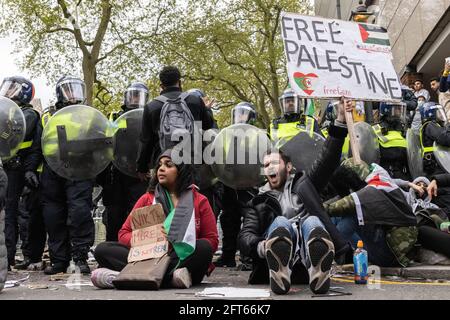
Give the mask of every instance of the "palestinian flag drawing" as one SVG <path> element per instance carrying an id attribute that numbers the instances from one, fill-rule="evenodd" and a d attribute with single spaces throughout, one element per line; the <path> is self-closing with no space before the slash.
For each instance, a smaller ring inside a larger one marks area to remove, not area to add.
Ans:
<path id="1" fill-rule="evenodd" d="M 177 207 L 171 211 L 164 222 L 164 227 L 168 235 L 168 239 L 175 251 L 180 261 L 184 260 L 194 252 L 196 245 L 195 211 L 193 196 L 192 192 L 184 192 L 181 196 Z"/>
<path id="2" fill-rule="evenodd" d="M 295 82 L 301 90 L 302 89 L 307 95 L 311 95 L 314 91 L 314 84 L 318 77 L 316 74 L 312 73 L 305 74 L 300 72 L 294 72 L 293 77 Z"/>
<path id="3" fill-rule="evenodd" d="M 359 26 L 362 42 L 366 44 L 373 44 L 386 46 L 390 46 L 389 37 L 387 31 L 383 28 L 375 25 L 363 24 L 359 24 Z"/>

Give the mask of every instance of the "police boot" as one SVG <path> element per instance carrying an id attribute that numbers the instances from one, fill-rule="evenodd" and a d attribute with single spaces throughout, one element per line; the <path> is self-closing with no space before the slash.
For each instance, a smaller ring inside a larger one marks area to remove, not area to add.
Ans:
<path id="1" fill-rule="evenodd" d="M 52 275 L 60 273 L 66 273 L 68 267 L 68 263 L 55 263 L 48 266 L 44 269 L 44 273 L 48 275 Z"/>
<path id="2" fill-rule="evenodd" d="M 31 260 L 27 257 L 26 258 L 25 256 L 23 261 L 18 263 L 15 265 L 15 269 L 19 270 L 23 270 L 27 269 L 30 264 L 31 264 Z"/>
<path id="3" fill-rule="evenodd" d="M 78 267 L 81 274 L 89 274 L 92 272 L 91 271 L 87 262 L 88 255 L 86 254 L 88 253 L 75 253 L 73 256 L 74 264 L 75 262 L 75 267 Z"/>

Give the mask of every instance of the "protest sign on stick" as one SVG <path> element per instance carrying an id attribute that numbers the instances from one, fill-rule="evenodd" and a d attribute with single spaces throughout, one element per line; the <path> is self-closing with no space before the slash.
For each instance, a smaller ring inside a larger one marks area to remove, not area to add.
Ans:
<path id="1" fill-rule="evenodd" d="M 401 86 L 392 63 L 392 55 L 386 30 L 378 26 L 338 20 L 327 19 L 314 16 L 307 16 L 282 12 L 281 30 L 287 61 L 287 69 L 290 85 L 301 97 L 309 98 L 332 99 L 343 97 L 365 101 L 384 101 L 399 102 L 401 98 Z"/>

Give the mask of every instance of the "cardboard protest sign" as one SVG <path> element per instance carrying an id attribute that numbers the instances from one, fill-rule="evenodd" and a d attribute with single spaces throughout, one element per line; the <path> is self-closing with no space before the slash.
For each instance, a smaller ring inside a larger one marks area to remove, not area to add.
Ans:
<path id="1" fill-rule="evenodd" d="M 397 102 L 401 100 L 401 86 L 392 63 L 392 57 L 387 30 L 375 25 L 361 24 L 339 20 L 333 20 L 312 16 L 305 16 L 286 12 L 282 13 L 281 29 L 287 61 L 287 69 L 290 85 L 295 91 L 303 97 L 312 98 L 338 98 L 343 96 L 357 100 L 374 101 L 388 101 Z"/>
<path id="2" fill-rule="evenodd" d="M 148 206 L 136 209 L 131 214 L 131 223 L 132 229 L 131 248 L 128 257 L 128 262 L 132 262 L 145 260 L 153 258 L 158 258 L 164 255 L 168 250 L 168 242 L 162 230 L 163 223 L 165 219 L 165 215 L 161 204 L 156 204 L 154 205 Z"/>

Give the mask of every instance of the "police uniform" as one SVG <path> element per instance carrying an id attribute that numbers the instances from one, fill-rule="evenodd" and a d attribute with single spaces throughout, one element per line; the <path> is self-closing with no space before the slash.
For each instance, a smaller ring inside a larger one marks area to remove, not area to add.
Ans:
<path id="1" fill-rule="evenodd" d="M 48 246 L 53 270 L 49 269 L 47 273 L 65 272 L 72 257 L 76 263 L 85 263 L 88 257 L 88 252 L 93 244 L 95 235 L 95 229 L 91 211 L 93 207 L 92 196 L 94 181 L 92 180 L 71 181 L 61 177 L 52 170 L 44 159 L 41 146 L 41 138 L 43 129 L 52 115 L 46 112 L 42 117 L 42 121 L 38 125 L 33 143 L 32 148 L 39 151 L 39 157 L 29 164 L 29 169 L 35 171 L 42 165 L 41 182 L 40 182 L 44 221 L 48 234 Z M 54 143 L 50 143 L 44 147 L 47 153 L 57 152 L 56 128 L 53 128 Z M 76 135 L 76 127 L 65 126 L 68 132 L 72 131 Z"/>
<path id="2" fill-rule="evenodd" d="M 119 171 L 114 165 L 110 164 L 104 171 L 97 176 L 97 182 L 102 188 L 102 197 L 105 208 L 106 219 L 104 219 L 106 227 L 106 241 L 118 241 L 118 233 L 137 200 L 146 192 L 147 186 L 147 182 L 141 182 L 139 179 L 128 176 Z M 112 112 L 109 116 L 109 120 L 113 122 L 122 115 L 131 110 L 126 108 L 124 105 L 121 112 Z"/>
<path id="3" fill-rule="evenodd" d="M 25 185 L 25 168 L 26 164 L 33 155 L 31 148 L 33 137 L 36 131 L 36 128 L 39 121 L 39 113 L 28 104 L 21 107 L 23 113 L 25 118 L 26 126 L 25 140 L 21 144 L 17 153 L 14 157 L 9 160 L 4 162 L 4 169 L 8 178 L 8 183 L 5 210 L 5 237 L 8 255 L 8 261 L 9 265 L 15 265 L 15 261 L 16 247 L 18 239 L 18 220 L 19 212 L 18 207 L 21 194 Z M 26 240 L 26 227 L 20 229 L 23 230 L 21 238 Z M 24 218 L 21 223 L 25 224 L 28 222 Z"/>
<path id="4" fill-rule="evenodd" d="M 312 138 L 314 133 L 324 136 L 316 120 L 312 117 L 303 115 L 294 114 L 292 115 L 285 115 L 279 118 L 273 120 L 270 126 L 269 131 L 269 135 L 272 141 L 282 141 L 287 142 L 295 136 L 302 131 L 307 132 Z"/>
<path id="5" fill-rule="evenodd" d="M 420 141 L 422 149 L 423 168 L 426 176 L 431 180 L 436 175 L 446 173 L 446 172 L 440 165 L 435 158 L 433 145 L 436 141 L 439 145 L 450 146 L 450 127 L 441 127 L 436 121 L 427 121 L 420 127 Z M 450 218 L 450 189 L 448 186 L 443 188 L 439 188 L 438 193 L 438 197 L 434 198 L 433 201 L 435 203 L 446 212 L 446 213 Z"/>
<path id="6" fill-rule="evenodd" d="M 378 138 L 380 149 L 380 166 L 384 168 L 388 172 L 391 177 L 408 181 L 412 180 L 408 165 L 407 154 L 407 142 L 401 130 L 393 130 L 386 125 L 382 123 L 373 126 L 374 131 Z"/>

